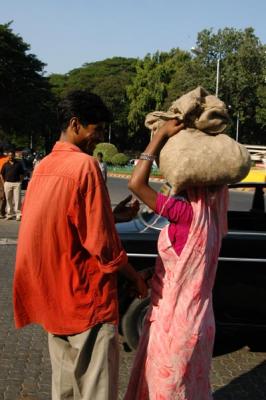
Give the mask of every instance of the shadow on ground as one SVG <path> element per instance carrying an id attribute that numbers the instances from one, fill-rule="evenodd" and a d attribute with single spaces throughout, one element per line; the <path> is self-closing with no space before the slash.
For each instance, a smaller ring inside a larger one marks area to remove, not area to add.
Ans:
<path id="1" fill-rule="evenodd" d="M 239 377 L 233 380 L 228 384 L 224 387 L 215 391 L 214 396 L 214 400 L 266 400 L 266 360 L 260 364 L 251 370 L 243 374 Z M 255 386 L 255 391 L 253 390 Z"/>

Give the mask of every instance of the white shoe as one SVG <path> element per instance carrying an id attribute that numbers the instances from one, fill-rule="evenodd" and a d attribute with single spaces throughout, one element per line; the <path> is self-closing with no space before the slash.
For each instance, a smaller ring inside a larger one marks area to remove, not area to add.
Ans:
<path id="1" fill-rule="evenodd" d="M 9 215 L 5 217 L 5 220 L 12 220 L 13 218 L 13 216 L 11 215 Z"/>
<path id="2" fill-rule="evenodd" d="M 16 219 L 16 221 L 20 221 L 21 220 L 21 216 L 17 216 Z"/>

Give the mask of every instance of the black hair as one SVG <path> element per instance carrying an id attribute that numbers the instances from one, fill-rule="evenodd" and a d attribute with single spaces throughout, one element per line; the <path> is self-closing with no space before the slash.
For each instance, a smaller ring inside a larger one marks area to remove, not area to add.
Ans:
<path id="1" fill-rule="evenodd" d="M 103 153 L 102 152 L 98 152 L 97 155 L 98 156 L 99 156 L 103 157 Z"/>
<path id="2" fill-rule="evenodd" d="M 72 117 L 77 117 L 80 123 L 85 126 L 91 123 L 96 124 L 100 122 L 111 122 L 111 114 L 107 107 L 99 96 L 85 89 L 83 90 L 75 90 L 70 92 L 59 102 L 57 112 L 59 127 L 61 131 L 65 131 L 67 128 Z"/>

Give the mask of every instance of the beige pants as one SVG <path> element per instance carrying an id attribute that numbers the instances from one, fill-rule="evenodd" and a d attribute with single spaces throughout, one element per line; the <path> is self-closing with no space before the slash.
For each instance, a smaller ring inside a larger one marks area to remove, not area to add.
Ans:
<path id="1" fill-rule="evenodd" d="M 8 216 L 13 216 L 15 212 L 17 217 L 21 217 L 21 182 L 5 182 L 4 184 L 4 188 L 7 205 L 6 203 L 7 215 Z"/>
<path id="2" fill-rule="evenodd" d="M 0 181 L 0 216 L 3 217 L 5 216 L 6 200 L 4 190 L 4 183 L 3 185 L 1 178 Z"/>
<path id="3" fill-rule="evenodd" d="M 100 324 L 80 334 L 68 336 L 59 336 L 48 333 L 49 349 L 52 367 L 52 400 L 116 400 L 118 392 L 118 383 L 119 353 L 117 327 L 110 324 Z"/>

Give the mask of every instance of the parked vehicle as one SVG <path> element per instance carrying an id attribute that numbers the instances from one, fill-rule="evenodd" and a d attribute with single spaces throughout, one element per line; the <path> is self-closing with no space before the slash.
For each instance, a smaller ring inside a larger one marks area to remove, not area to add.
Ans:
<path id="1" fill-rule="evenodd" d="M 233 210 L 228 210 L 228 224 L 229 230 L 227 235 L 223 240 L 219 258 L 217 273 L 213 293 L 213 301 L 217 332 L 239 332 L 244 330 L 251 333 L 259 331 L 266 333 L 266 233 L 265 192 L 266 183 L 241 183 L 229 186 L 231 189 L 252 191 L 253 195 L 251 209 L 243 211 Z M 137 218 L 129 223 L 117 224 L 117 228 L 124 247 L 128 254 L 129 260 L 136 269 L 142 272 L 148 281 L 151 277 L 154 270 L 155 259 L 157 255 L 157 241 L 160 231 L 169 221 L 144 208 Z M 119 284 L 120 300 L 121 330 L 125 340 L 131 349 L 136 349 L 146 312 L 150 302 L 149 298 L 142 300 L 136 299 L 134 295 L 129 288 L 127 283 L 121 279 Z"/>
<path id="2" fill-rule="evenodd" d="M 131 159 L 128 161 L 128 165 L 133 167 L 138 163 L 138 159 Z M 154 170 L 158 169 L 158 167 L 156 161 L 153 161 L 152 165 L 152 169 Z"/>

